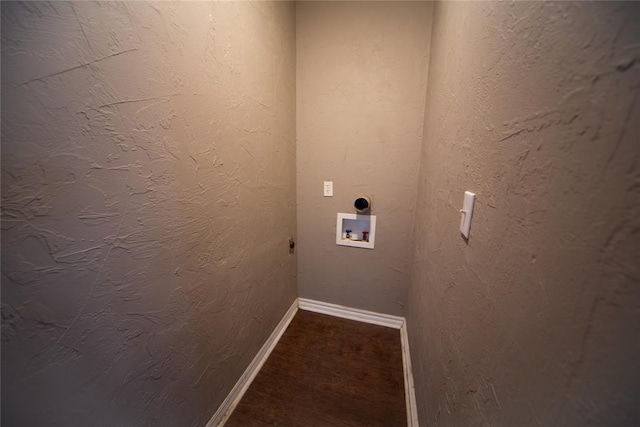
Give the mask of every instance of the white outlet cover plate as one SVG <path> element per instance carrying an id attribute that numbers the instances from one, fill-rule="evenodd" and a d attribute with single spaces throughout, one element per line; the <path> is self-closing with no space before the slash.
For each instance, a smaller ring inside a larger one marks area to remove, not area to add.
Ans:
<path id="1" fill-rule="evenodd" d="M 467 239 L 469 238 L 471 221 L 475 202 L 475 193 L 465 191 L 462 210 L 461 208 L 460 212 L 461 216 L 460 229 L 461 234 Z"/>
<path id="2" fill-rule="evenodd" d="M 333 195 L 333 182 L 331 181 L 324 181 L 324 197 L 332 197 Z"/>

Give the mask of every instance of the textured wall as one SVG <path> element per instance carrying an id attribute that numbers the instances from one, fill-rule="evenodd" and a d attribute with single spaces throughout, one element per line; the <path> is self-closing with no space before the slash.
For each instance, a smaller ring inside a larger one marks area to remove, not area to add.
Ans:
<path id="1" fill-rule="evenodd" d="M 433 34 L 416 226 L 416 239 L 408 321 L 421 422 L 430 426 L 535 426 L 638 425 L 640 421 L 640 263 L 640 102 L 640 8 L 638 3 L 445 3 L 435 4 Z M 468 245 L 459 235 L 459 214 L 464 190 L 477 191 L 478 197 Z"/>
<path id="2" fill-rule="evenodd" d="M 414 212 L 423 119 L 430 28 L 425 23 L 430 19 L 432 4 L 423 2 L 301 2 L 297 6 L 297 172 L 299 253 L 298 264 L 298 291 L 300 296 L 387 313 L 403 315 L 407 292 L 412 218 Z M 336 212 L 355 212 L 353 201 L 358 194 L 372 195 L 373 212 L 377 217 L 377 232 L 374 251 L 335 245 Z M 323 198 L 322 187 L 324 179 L 334 181 L 334 198 Z"/>
<path id="3" fill-rule="evenodd" d="M 288 255 L 288 240 L 295 232 L 295 11 L 292 3 L 83 3 L 2 3 L 2 426 L 143 426 L 204 426 L 295 297 L 295 256 Z"/>

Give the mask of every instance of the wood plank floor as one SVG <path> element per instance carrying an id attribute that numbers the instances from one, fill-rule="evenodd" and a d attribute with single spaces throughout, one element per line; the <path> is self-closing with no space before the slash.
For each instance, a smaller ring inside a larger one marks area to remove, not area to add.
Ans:
<path id="1" fill-rule="evenodd" d="M 399 330 L 299 310 L 288 328 L 228 421 L 225 427 L 268 426 L 407 426 L 400 334 Z"/>

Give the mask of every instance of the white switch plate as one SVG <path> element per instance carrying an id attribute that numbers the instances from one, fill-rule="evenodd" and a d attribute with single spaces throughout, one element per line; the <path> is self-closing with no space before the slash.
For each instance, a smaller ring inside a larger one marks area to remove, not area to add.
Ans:
<path id="1" fill-rule="evenodd" d="M 333 182 L 331 181 L 324 181 L 324 196 L 327 197 L 332 197 L 333 195 Z"/>
<path id="2" fill-rule="evenodd" d="M 469 238 L 471 221 L 472 217 L 475 199 L 476 194 L 465 190 L 463 206 L 460 211 L 461 215 L 460 230 L 461 234 L 467 239 Z"/>

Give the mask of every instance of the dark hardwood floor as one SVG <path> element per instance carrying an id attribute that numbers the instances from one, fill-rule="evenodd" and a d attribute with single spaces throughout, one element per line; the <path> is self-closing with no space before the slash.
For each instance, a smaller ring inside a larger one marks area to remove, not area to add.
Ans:
<path id="1" fill-rule="evenodd" d="M 403 426 L 407 425 L 405 404 L 400 334 L 399 330 L 299 310 L 286 331 L 226 424 L 226 427 L 247 426 Z"/>

